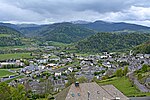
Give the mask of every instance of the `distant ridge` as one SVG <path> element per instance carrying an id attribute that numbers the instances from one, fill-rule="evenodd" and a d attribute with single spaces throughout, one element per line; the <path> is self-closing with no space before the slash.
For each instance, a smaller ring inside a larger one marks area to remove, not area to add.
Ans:
<path id="1" fill-rule="evenodd" d="M 85 24 L 79 24 L 80 26 L 95 30 L 96 31 L 103 32 L 107 32 L 120 31 L 124 30 L 139 31 L 146 30 L 150 30 L 150 27 L 140 25 L 127 23 L 123 22 L 110 22 L 100 21 L 97 21 L 93 22 Z"/>
<path id="2" fill-rule="evenodd" d="M 102 32 L 118 32 L 120 31 L 125 34 L 129 32 L 127 31 L 138 32 L 143 32 L 147 33 L 148 31 L 150 34 L 150 27 L 139 25 L 127 23 L 121 22 L 118 23 L 114 22 L 107 22 L 99 20 L 94 22 L 90 22 L 79 20 L 78 21 L 66 22 L 50 24 L 45 25 L 27 24 L 16 24 L 4 23 L 0 23 L 1 26 L 6 26 L 15 29 L 23 34 L 28 37 L 37 39 L 38 40 L 43 42 L 46 41 L 50 41 L 66 43 L 72 43 L 77 42 L 90 36 L 94 35 L 95 33 Z"/>

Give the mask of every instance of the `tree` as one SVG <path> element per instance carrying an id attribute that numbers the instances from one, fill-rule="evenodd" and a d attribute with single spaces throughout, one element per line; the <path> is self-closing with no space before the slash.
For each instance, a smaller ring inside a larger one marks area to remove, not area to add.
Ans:
<path id="1" fill-rule="evenodd" d="M 140 72 L 138 75 L 138 80 L 141 80 L 142 78 L 142 74 Z"/>
<path id="2" fill-rule="evenodd" d="M 51 81 L 47 79 L 44 83 L 45 83 L 45 94 L 48 94 L 53 92 L 53 87 Z"/>
<path id="3" fill-rule="evenodd" d="M 123 71 L 123 73 L 125 76 L 128 72 L 128 66 L 126 66 Z"/>
<path id="4" fill-rule="evenodd" d="M 0 83 L 0 95 L 1 99 L 6 100 L 26 100 L 26 94 L 24 86 L 19 84 L 19 85 L 16 86 L 18 87 L 14 87 L 8 86 L 8 84 L 4 82 Z"/>
<path id="5" fill-rule="evenodd" d="M 109 78 L 109 77 L 110 76 L 106 75 L 102 77 L 102 80 L 105 80 Z"/>
<path id="6" fill-rule="evenodd" d="M 9 84 L 3 82 L 1 83 L 0 84 L 0 98 L 3 98 L 5 100 L 10 100 L 11 98 L 11 88 L 7 85 Z"/>
<path id="7" fill-rule="evenodd" d="M 30 63 L 28 62 L 30 61 L 24 60 L 24 64 L 27 66 L 29 66 Z"/>
<path id="8" fill-rule="evenodd" d="M 18 84 L 16 88 L 12 87 L 11 86 L 11 91 L 12 93 L 11 94 L 12 100 L 25 100 L 26 98 L 25 94 L 26 96 L 26 94 L 24 86 L 22 84 Z"/>
<path id="9" fill-rule="evenodd" d="M 54 100 L 54 99 L 53 95 L 49 94 L 47 98 L 49 100 Z"/>
<path id="10" fill-rule="evenodd" d="M 66 87 L 70 86 L 71 84 L 76 82 L 75 74 L 74 73 L 70 73 L 68 77 L 68 84 L 67 82 Z"/>
<path id="11" fill-rule="evenodd" d="M 118 77 L 122 77 L 123 73 L 122 68 L 121 68 L 117 70 L 116 69 L 116 74 L 114 74 Z"/>
<path id="12" fill-rule="evenodd" d="M 84 83 L 88 81 L 87 78 L 86 78 L 83 76 L 78 79 L 76 80 L 80 82 L 78 83 Z"/>
<path id="13" fill-rule="evenodd" d="M 97 82 L 100 81 L 96 78 L 98 77 L 93 77 L 92 82 Z"/>
<path id="14" fill-rule="evenodd" d="M 145 72 L 149 71 L 148 70 L 148 68 L 149 66 L 145 64 L 142 66 L 142 71 Z"/>

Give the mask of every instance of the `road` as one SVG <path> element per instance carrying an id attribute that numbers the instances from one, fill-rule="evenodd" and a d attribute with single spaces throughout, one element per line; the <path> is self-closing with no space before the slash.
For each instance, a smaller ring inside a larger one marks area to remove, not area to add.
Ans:
<path id="1" fill-rule="evenodd" d="M 134 79 L 134 84 L 138 87 L 141 92 L 150 92 L 150 90 L 143 85 L 144 84 L 138 83 L 140 82 L 136 79 Z"/>
<path id="2" fill-rule="evenodd" d="M 138 79 L 133 76 L 133 74 L 135 73 L 131 72 L 129 73 L 128 73 L 130 80 L 132 80 L 134 83 L 138 88 L 141 92 L 150 92 L 150 89 L 149 89 L 142 84 L 137 80 Z"/>

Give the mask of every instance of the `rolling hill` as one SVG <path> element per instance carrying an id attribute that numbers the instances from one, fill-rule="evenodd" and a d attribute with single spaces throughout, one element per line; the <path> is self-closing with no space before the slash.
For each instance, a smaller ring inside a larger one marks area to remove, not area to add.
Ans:
<path id="1" fill-rule="evenodd" d="M 99 32 L 112 32 L 124 34 L 135 32 L 150 33 L 150 27 L 149 27 L 133 24 L 121 22 L 116 23 L 112 22 L 98 21 L 93 22 L 79 21 L 74 21 L 72 22 L 66 22 L 50 24 L 45 25 L 27 24 L 16 24 L 4 23 L 0 23 L 0 25 L 9 27 L 15 29 L 23 34 L 28 38 L 33 38 L 41 42 L 42 43 L 46 41 L 50 41 L 66 43 L 72 43 L 77 42 L 93 35 Z M 122 37 L 117 37 L 120 38 L 122 39 Z"/>
<path id="2" fill-rule="evenodd" d="M 135 53 L 141 53 L 146 54 L 150 54 L 150 41 L 146 42 L 142 44 L 137 46 L 133 49 Z"/>
<path id="3" fill-rule="evenodd" d="M 65 23 L 59 23 L 47 25 L 40 26 L 39 28 L 35 27 L 36 28 L 31 27 L 33 28 L 27 28 L 21 29 L 21 33 L 22 32 L 28 37 L 32 37 L 37 39 L 41 41 L 53 41 L 57 42 L 68 43 L 77 42 L 77 41 L 85 38 L 96 33 L 95 31 L 85 28 L 79 26 L 71 23 L 67 23 L 67 22 Z M 24 33 L 25 32 L 27 33 Z"/>
<path id="4" fill-rule="evenodd" d="M 20 39 L 20 37 L 24 36 L 19 32 L 14 29 L 3 26 L 0 26 L 0 46 L 16 46 L 23 45 Z"/>
<path id="5" fill-rule="evenodd" d="M 107 32 L 122 31 L 124 30 L 137 31 L 150 30 L 150 27 L 148 27 L 140 25 L 133 24 L 121 22 L 110 22 L 100 21 L 96 21 L 94 22 L 83 24 L 79 24 L 80 26 L 95 30 L 95 31 L 102 32 Z"/>
<path id="6" fill-rule="evenodd" d="M 126 34 L 122 33 L 106 33 L 102 32 L 104 33 L 98 33 L 78 42 L 75 47 L 80 51 L 85 52 L 100 52 L 109 51 L 109 52 L 122 50 L 132 48 L 135 46 L 136 46 L 149 40 L 150 38 L 150 34 L 134 33 L 130 33 Z"/>

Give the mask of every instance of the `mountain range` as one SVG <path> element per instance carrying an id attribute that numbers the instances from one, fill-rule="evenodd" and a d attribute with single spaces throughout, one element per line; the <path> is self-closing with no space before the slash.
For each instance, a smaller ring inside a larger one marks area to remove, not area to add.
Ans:
<path id="1" fill-rule="evenodd" d="M 95 30 L 95 31 L 102 32 L 108 32 L 119 31 L 126 30 L 135 31 L 150 30 L 150 27 L 139 25 L 127 23 L 121 22 L 116 23 L 118 22 L 110 22 L 100 21 L 97 21 L 93 22 L 84 24 L 80 24 L 80 26 Z"/>
<path id="2" fill-rule="evenodd" d="M 103 51 L 107 51 L 121 50 L 121 49 L 133 47 L 145 42 L 149 39 L 149 34 L 145 34 L 150 32 L 150 27 L 139 25 L 121 22 L 115 23 L 117 22 L 94 21 L 96 22 L 77 21 L 74 21 L 70 22 L 66 22 L 50 24 L 45 25 L 27 24 L 16 24 L 4 23 L 0 23 L 1 34 L 2 34 L 0 38 L 2 41 L 2 38 L 6 38 L 5 32 L 2 32 L 3 28 L 7 30 L 9 30 L 7 34 L 7 39 L 8 38 L 12 40 L 12 45 L 22 45 L 22 44 L 20 40 L 21 37 L 32 38 L 42 42 L 51 41 L 65 43 L 75 43 L 77 48 L 82 51 L 91 51 L 96 52 Z M 9 46 L 10 42 L 7 43 L 8 40 L 3 39 L 3 43 L 4 42 L 2 46 Z M 19 34 L 15 36 L 11 33 L 16 33 Z M 14 41 L 18 41 L 16 42 L 13 43 L 13 41 Z M 8 35 L 9 34 L 11 34 L 11 38 L 10 35 L 9 36 Z"/>

